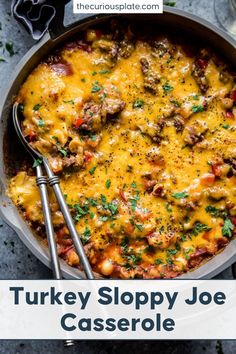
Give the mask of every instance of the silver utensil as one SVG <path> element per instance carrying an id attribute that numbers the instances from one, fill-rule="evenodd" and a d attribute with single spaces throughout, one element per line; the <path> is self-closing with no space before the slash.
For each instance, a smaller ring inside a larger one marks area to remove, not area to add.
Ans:
<path id="1" fill-rule="evenodd" d="M 48 177 L 47 181 L 52 188 L 54 192 L 69 231 L 76 250 L 79 256 L 85 272 L 87 279 L 95 279 L 89 262 L 86 255 L 79 235 L 76 229 L 72 218 L 60 187 L 59 177 L 54 174 L 50 167 L 47 159 L 37 151 L 33 149 L 31 145 L 27 141 L 22 133 L 20 121 L 18 111 L 19 113 L 19 104 L 15 103 L 13 107 L 13 121 L 15 129 L 20 140 L 25 148 L 35 161 L 39 161 L 43 164 Z M 45 177 L 42 177 L 41 166 L 39 165 L 36 170 L 37 172 L 37 183 L 40 189 L 40 193 L 42 201 L 46 230 L 49 242 L 53 265 L 53 271 L 55 276 L 59 276 L 61 277 L 59 269 L 58 257 L 56 251 L 56 247 L 54 237 L 53 227 L 51 218 L 47 193 L 45 179 Z"/>
<path id="2" fill-rule="evenodd" d="M 56 280 L 62 279 L 61 270 L 57 252 L 57 248 L 49 203 L 47 188 L 47 182 L 53 189 L 68 228 L 76 250 L 80 258 L 87 278 L 90 279 L 94 279 L 94 277 L 90 264 L 84 251 L 82 243 L 75 227 L 70 213 L 61 190 L 58 176 L 55 176 L 50 167 L 47 159 L 31 147 L 31 146 L 27 141 L 22 133 L 20 121 L 18 113 L 19 109 L 19 104 L 15 103 L 13 107 L 13 123 L 17 134 L 21 142 L 35 162 L 40 161 L 41 163 L 36 163 L 36 183 L 39 188 L 42 205 L 45 226 L 48 243 L 50 252 L 53 275 Z M 64 347 L 69 347 L 74 345 L 76 341 L 69 339 L 64 341 Z M 47 174 L 48 178 L 43 175 L 41 164 L 42 162 Z"/>

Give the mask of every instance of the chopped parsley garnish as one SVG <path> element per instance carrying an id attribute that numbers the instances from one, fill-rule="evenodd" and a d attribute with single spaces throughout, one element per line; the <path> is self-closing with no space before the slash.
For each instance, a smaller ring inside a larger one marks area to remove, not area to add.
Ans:
<path id="1" fill-rule="evenodd" d="M 107 74 L 112 72 L 110 70 L 102 69 L 104 70 L 100 70 L 99 73 L 100 74 L 102 75 Z"/>
<path id="2" fill-rule="evenodd" d="M 34 111 L 39 111 L 39 109 L 40 109 L 42 105 L 40 104 L 36 104 L 33 108 Z"/>
<path id="3" fill-rule="evenodd" d="M 52 136 L 52 139 L 54 139 L 57 145 L 57 148 L 59 152 L 60 152 L 63 157 L 66 157 L 67 155 L 67 150 L 59 145 L 59 140 L 57 136 Z"/>
<path id="4" fill-rule="evenodd" d="M 42 160 L 40 159 L 35 159 L 32 167 L 35 168 L 42 164 Z"/>
<path id="5" fill-rule="evenodd" d="M 13 43 L 11 42 L 6 42 L 5 47 L 8 52 L 11 58 L 14 54 L 16 54 L 15 49 L 14 51 Z"/>
<path id="6" fill-rule="evenodd" d="M 98 72 L 94 71 L 92 72 L 92 76 L 94 76 L 98 74 L 96 73 Z"/>
<path id="7" fill-rule="evenodd" d="M 164 3 L 165 6 L 169 6 L 174 7 L 176 6 L 176 2 L 175 2 L 168 1 Z"/>
<path id="8" fill-rule="evenodd" d="M 194 113 L 203 112 L 204 110 L 204 109 L 203 105 L 194 105 L 192 108 L 192 112 Z"/>
<path id="9" fill-rule="evenodd" d="M 169 249 L 168 248 L 167 253 L 170 257 L 170 255 L 174 255 L 179 251 L 175 249 Z"/>
<path id="10" fill-rule="evenodd" d="M 217 217 L 215 218 L 224 217 L 227 215 L 225 211 L 219 209 L 211 205 L 208 205 L 205 209 L 208 214 L 212 214 L 210 215 Z"/>
<path id="11" fill-rule="evenodd" d="M 109 220 L 109 216 L 100 216 L 99 219 L 99 221 L 108 221 Z"/>
<path id="12" fill-rule="evenodd" d="M 137 183 L 133 181 L 131 184 L 131 187 L 135 189 L 136 187 L 137 189 Z"/>
<path id="13" fill-rule="evenodd" d="M 111 185 L 111 181 L 112 180 L 108 179 L 105 184 L 106 188 L 109 189 Z"/>
<path id="14" fill-rule="evenodd" d="M 135 224 L 135 226 L 139 231 L 143 231 L 143 227 L 144 228 L 142 224 Z"/>
<path id="15" fill-rule="evenodd" d="M 168 212 L 172 212 L 173 210 L 171 206 L 171 204 L 167 203 L 166 203 L 165 207 L 166 205 L 166 209 Z"/>
<path id="16" fill-rule="evenodd" d="M 135 211 L 135 210 L 137 206 L 137 202 L 140 198 L 138 194 L 137 193 L 134 197 L 130 198 L 129 197 L 129 201 L 131 205 L 131 210 L 134 211 Z"/>
<path id="17" fill-rule="evenodd" d="M 56 136 L 52 136 L 52 140 L 53 139 L 57 142 L 55 143 L 59 143 L 58 137 Z"/>
<path id="18" fill-rule="evenodd" d="M 224 222 L 224 224 L 222 228 L 222 235 L 226 237 L 230 237 L 228 238 L 232 237 L 232 232 L 234 228 L 234 226 L 231 221 L 230 219 L 226 219 Z"/>
<path id="19" fill-rule="evenodd" d="M 188 260 L 190 259 L 190 255 L 189 254 L 193 253 L 194 250 L 191 248 L 188 248 L 184 249 L 184 251 L 185 259 Z"/>
<path id="20" fill-rule="evenodd" d="M 133 104 L 133 108 L 142 108 L 144 105 L 144 101 L 140 99 L 138 99 L 134 101 Z"/>
<path id="21" fill-rule="evenodd" d="M 120 244 L 120 246 L 124 249 L 122 250 L 127 251 L 129 240 L 127 236 L 125 236 Z"/>
<path id="22" fill-rule="evenodd" d="M 97 80 L 95 83 L 94 81 L 91 91 L 93 93 L 99 92 L 102 88 L 99 84 Z"/>
<path id="23" fill-rule="evenodd" d="M 230 128 L 230 125 L 226 124 L 223 124 L 222 127 L 227 130 L 228 129 Z"/>
<path id="24" fill-rule="evenodd" d="M 91 134 L 89 138 L 93 141 L 96 141 L 97 137 L 95 134 Z"/>
<path id="25" fill-rule="evenodd" d="M 193 101 L 194 100 L 198 100 L 199 99 L 199 95 L 196 94 L 192 96 Z"/>
<path id="26" fill-rule="evenodd" d="M 171 264 L 173 264 L 173 260 L 171 258 L 167 257 L 166 260 L 167 264 L 173 265 Z"/>
<path id="27" fill-rule="evenodd" d="M 102 206 L 105 210 L 109 210 L 112 217 L 114 217 L 118 212 L 118 205 L 116 203 L 112 202 L 108 202 L 105 196 L 103 195 L 101 195 Z"/>
<path id="28" fill-rule="evenodd" d="M 62 148 L 58 148 L 58 150 L 64 158 L 65 157 L 67 156 L 67 152 L 64 148 L 60 147 Z"/>
<path id="29" fill-rule="evenodd" d="M 139 264 L 142 260 L 142 258 L 140 254 L 136 255 L 134 254 L 130 254 L 132 255 L 128 255 L 126 256 L 127 260 L 131 262 L 134 266 Z"/>
<path id="30" fill-rule="evenodd" d="M 177 193 L 173 193 L 172 196 L 177 199 L 182 199 L 188 197 L 188 193 L 184 192 L 175 192 Z"/>
<path id="31" fill-rule="evenodd" d="M 75 212 L 76 213 L 74 218 L 76 221 L 80 221 L 81 218 L 89 213 L 89 207 L 88 205 L 84 205 L 82 206 L 79 204 L 75 204 L 75 205 L 71 207 L 74 208 Z"/>
<path id="32" fill-rule="evenodd" d="M 84 246 L 89 240 L 91 236 L 91 232 L 89 228 L 86 226 L 85 230 L 81 236 L 82 242 Z"/>
<path id="33" fill-rule="evenodd" d="M 159 265 L 163 263 L 161 259 L 156 259 L 155 262 L 156 265 Z"/>
<path id="34" fill-rule="evenodd" d="M 43 119 L 39 119 L 38 122 L 39 127 L 44 127 L 44 120 Z"/>
<path id="35" fill-rule="evenodd" d="M 176 100 L 172 99 L 170 99 L 170 101 L 174 106 L 178 108 L 181 107 L 181 103 Z"/>
<path id="36" fill-rule="evenodd" d="M 96 166 L 92 167 L 89 171 L 90 175 L 93 175 L 97 167 L 98 166 Z"/>
<path id="37" fill-rule="evenodd" d="M 165 94 L 166 94 L 173 90 L 173 87 L 166 82 L 162 87 Z"/>
<path id="38" fill-rule="evenodd" d="M 96 200 L 92 198 L 86 198 L 87 205 L 88 204 L 92 206 L 97 206 L 97 204 L 98 204 Z"/>
<path id="39" fill-rule="evenodd" d="M 212 229 L 205 224 L 201 224 L 203 223 L 196 222 L 194 225 L 194 228 L 193 228 L 191 233 L 195 236 L 196 236 L 200 233 L 206 231 L 206 232 L 211 230 Z"/>

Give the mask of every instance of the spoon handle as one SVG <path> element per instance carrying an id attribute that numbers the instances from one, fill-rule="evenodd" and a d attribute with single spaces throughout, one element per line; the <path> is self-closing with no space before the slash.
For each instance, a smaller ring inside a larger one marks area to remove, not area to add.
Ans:
<path id="1" fill-rule="evenodd" d="M 71 215 L 68 207 L 66 203 L 62 192 L 60 186 L 60 182 L 58 176 L 55 176 L 50 167 L 45 157 L 43 160 L 44 166 L 47 172 L 49 185 L 53 188 L 54 192 L 67 226 L 73 241 L 76 250 L 84 269 L 87 279 L 94 279 L 94 277 L 92 269 L 86 255 L 82 244 L 81 239 L 75 227 L 74 222 Z"/>
<path id="2" fill-rule="evenodd" d="M 47 178 L 43 176 L 42 169 L 40 165 L 36 167 L 36 172 L 37 176 L 36 181 L 38 188 L 39 186 L 40 193 L 43 212 L 45 227 L 50 251 L 52 267 L 54 278 L 58 280 L 62 279 L 61 271 L 57 253 L 57 248 L 55 238 L 53 225 L 51 215 L 47 190 Z"/>
<path id="3" fill-rule="evenodd" d="M 58 257 L 54 231 L 51 215 L 47 190 L 47 178 L 43 176 L 42 169 L 40 165 L 36 167 L 36 176 L 37 174 L 36 182 L 38 187 L 39 187 L 42 205 L 44 220 L 47 237 L 48 242 L 50 251 L 52 267 L 53 274 L 55 279 L 58 280 L 62 279 L 62 276 Z M 67 347 L 75 345 L 75 341 L 67 338 L 64 342 L 64 346 Z"/>

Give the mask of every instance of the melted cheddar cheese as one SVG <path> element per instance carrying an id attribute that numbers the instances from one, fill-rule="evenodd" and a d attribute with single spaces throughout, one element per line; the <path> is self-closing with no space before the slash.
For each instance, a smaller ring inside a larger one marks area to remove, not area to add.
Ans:
<path id="1" fill-rule="evenodd" d="M 24 116 L 23 127 L 24 133 L 32 146 L 47 157 L 55 173 L 59 173 L 62 189 L 85 247 L 86 252 L 94 270 L 105 276 L 128 278 L 141 277 L 148 278 L 173 277 L 196 267 L 224 247 L 234 235 L 236 220 L 236 109 L 235 105 L 236 91 L 233 76 L 228 69 L 209 49 L 192 50 L 169 38 L 156 35 L 138 37 L 129 28 L 125 32 L 118 27 L 111 33 L 98 30 L 88 30 L 83 37 L 72 42 L 40 64 L 29 76 L 21 88 L 17 98 Z M 8 193 L 35 230 L 45 238 L 45 232 L 39 193 L 34 179 L 23 168 L 10 180 Z M 52 214 L 57 237 L 58 253 L 72 266 L 81 267 L 62 216 L 51 190 L 49 189 Z"/>

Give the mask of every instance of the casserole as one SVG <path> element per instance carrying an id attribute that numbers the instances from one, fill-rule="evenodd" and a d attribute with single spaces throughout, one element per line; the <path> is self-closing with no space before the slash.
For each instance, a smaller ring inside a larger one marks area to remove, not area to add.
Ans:
<path id="1" fill-rule="evenodd" d="M 39 55 L 32 57 L 31 61 L 27 63 L 20 75 L 18 75 L 13 88 L 9 91 L 8 89 L 8 96 L 5 103 L 3 112 L 7 115 L 7 107 L 9 110 L 9 100 L 12 95 L 18 92 L 20 86 L 27 76 L 30 71 L 38 64 L 39 60 L 60 43 L 68 39 L 77 32 L 101 22 L 110 20 L 110 16 L 97 17 L 92 18 L 88 21 L 86 20 L 82 21 L 79 25 L 67 31 L 56 39 L 50 40 L 43 39 L 43 41 L 36 52 Z M 235 241 L 232 241 L 228 247 L 205 265 L 203 265 L 198 269 L 193 272 L 186 274 L 185 277 L 206 277 L 220 270 L 220 266 L 227 266 L 234 258 L 234 253 Z M 154 16 L 146 16 L 142 15 L 138 16 L 121 16 L 133 22 L 138 21 L 142 22 L 147 20 L 152 21 L 158 21 L 159 28 L 170 28 L 178 27 L 180 32 L 181 24 L 183 30 L 183 18 L 176 9 L 170 9 L 162 15 Z M 14 214 L 17 221 L 15 227 L 19 230 L 19 226 L 24 228 L 29 236 L 30 244 L 33 244 L 34 252 L 36 244 L 38 251 L 40 249 L 40 254 L 43 255 L 42 246 L 34 239 L 29 230 L 17 213 L 13 207 L 9 209 L 9 204 L 6 204 L 6 208 L 2 208 L 4 215 L 8 214 L 11 209 L 11 221 L 14 221 Z M 228 60 L 232 61 L 235 56 L 235 50 L 233 40 L 222 34 L 220 45 L 217 43 L 218 50 L 224 51 Z M 204 21 L 199 21 L 197 26 L 188 14 L 184 16 L 185 21 L 184 25 L 189 29 L 190 33 L 194 31 L 196 37 L 200 36 L 204 36 Z M 207 32 L 209 36 L 208 40 L 211 42 L 213 39 L 215 42 L 219 35 L 217 34 L 209 28 Z M 69 271 L 70 275 L 74 276 L 76 274 L 82 275 L 79 271 L 71 269 Z M 9 153 L 10 152 L 8 157 L 13 155 L 8 148 Z M 217 263 L 219 267 L 215 267 L 216 263 Z M 2 200 L 6 201 L 5 196 Z M 214 262 L 216 258 L 218 260 Z M 212 263 L 212 269 L 210 266 Z"/>

